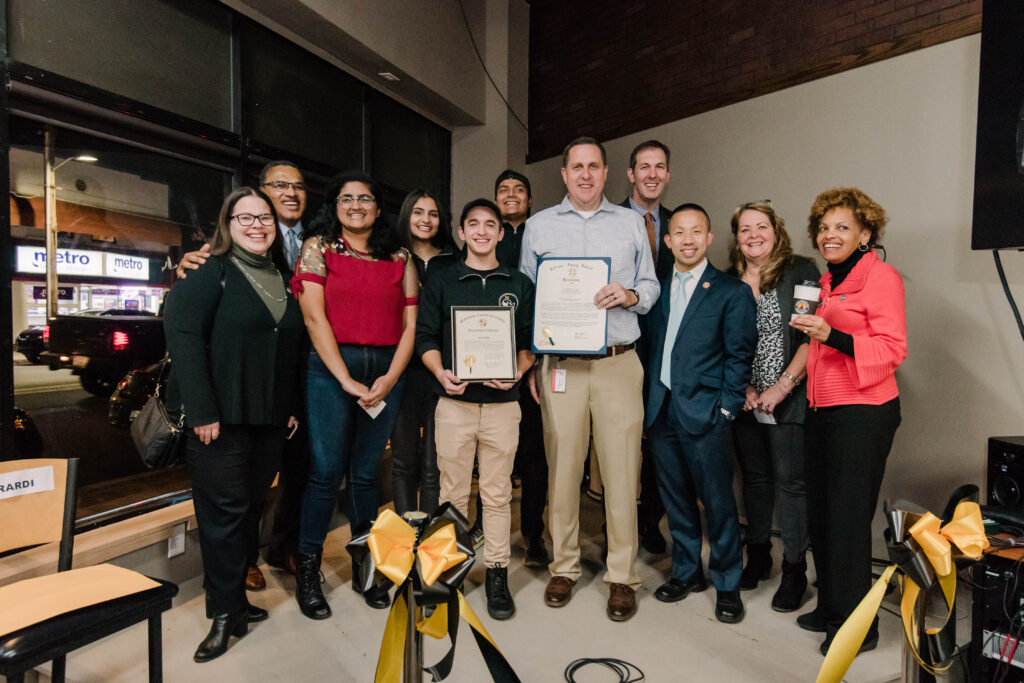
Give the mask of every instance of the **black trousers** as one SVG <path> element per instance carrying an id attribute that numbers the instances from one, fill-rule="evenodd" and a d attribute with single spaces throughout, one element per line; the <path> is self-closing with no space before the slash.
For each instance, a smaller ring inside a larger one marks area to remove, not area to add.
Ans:
<path id="1" fill-rule="evenodd" d="M 808 528 L 819 585 L 817 608 L 832 635 L 851 613 L 870 588 L 872 547 L 871 525 L 893 438 L 901 420 L 899 398 L 880 405 L 847 405 L 808 410 L 806 421 L 806 456 L 805 471 L 807 490 Z"/>
<path id="2" fill-rule="evenodd" d="M 278 469 L 286 429 L 272 426 L 222 425 L 219 437 L 206 446 L 191 432 L 187 435 L 186 458 L 192 481 L 193 498 L 199 530 L 208 617 L 215 613 L 236 612 L 248 605 L 244 587 L 249 549 L 255 546 L 259 528 L 259 515 L 264 497 Z"/>
<path id="3" fill-rule="evenodd" d="M 543 513 L 546 504 L 548 487 L 548 468 L 544 445 L 540 406 L 533 398 L 525 381 L 520 387 L 520 397 L 519 401 L 522 414 L 519 431 L 519 441 L 515 457 L 514 468 L 522 482 L 521 500 L 520 505 L 521 531 L 523 538 L 536 538 L 542 536 L 544 529 Z"/>
<path id="4" fill-rule="evenodd" d="M 406 372 L 406 385 L 402 397 L 402 401 L 391 436 L 391 449 L 393 461 L 392 481 L 395 509 L 398 514 L 419 510 L 431 515 L 439 505 L 440 488 L 434 427 L 437 397 L 433 392 L 435 380 L 424 367 L 409 367 Z"/>
<path id="5" fill-rule="evenodd" d="M 278 494 L 277 505 L 271 532 L 270 551 L 280 557 L 297 554 L 302 495 L 309 473 L 309 463 L 310 459 L 308 433 L 305 420 L 300 417 L 300 424 L 292 438 L 285 441 L 281 458 L 278 481 Z M 254 553 L 251 559 L 256 559 Z"/>

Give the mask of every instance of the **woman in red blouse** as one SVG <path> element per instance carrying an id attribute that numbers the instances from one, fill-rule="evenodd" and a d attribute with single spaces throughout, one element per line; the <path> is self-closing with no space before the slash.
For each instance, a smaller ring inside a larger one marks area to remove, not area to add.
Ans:
<path id="1" fill-rule="evenodd" d="M 887 221 L 885 210 L 858 188 L 840 188 L 821 193 L 812 206 L 808 225 L 809 237 L 827 262 L 828 272 L 821 277 L 821 301 L 815 315 L 798 315 L 789 323 L 810 337 L 807 390 L 810 409 L 806 419 L 806 476 L 809 531 L 819 588 L 816 610 L 800 616 L 796 622 L 804 629 L 827 634 L 820 650 L 826 653 L 836 632 L 871 587 L 871 525 L 886 463 L 901 417 L 895 371 L 907 354 L 903 281 L 896 269 L 880 260 L 873 250 Z M 877 617 L 860 649 L 874 649 L 878 640 Z"/>
<path id="2" fill-rule="evenodd" d="M 336 177 L 328 188 L 327 201 L 308 229 L 293 282 L 314 349 L 309 353 L 306 397 L 311 456 L 310 474 L 302 500 L 296 596 L 302 613 L 312 619 L 326 619 L 332 614 L 320 588 L 319 571 L 322 549 L 341 480 L 348 480 L 350 526 L 356 533 L 377 518 L 376 478 L 377 464 L 390 436 L 401 400 L 404 370 L 413 351 L 418 289 L 417 273 L 409 254 L 384 218 L 379 185 L 363 173 L 351 172 Z M 386 587 L 374 586 L 365 589 L 356 579 L 359 569 L 353 566 L 353 586 L 372 607 L 386 608 L 389 603 Z"/>

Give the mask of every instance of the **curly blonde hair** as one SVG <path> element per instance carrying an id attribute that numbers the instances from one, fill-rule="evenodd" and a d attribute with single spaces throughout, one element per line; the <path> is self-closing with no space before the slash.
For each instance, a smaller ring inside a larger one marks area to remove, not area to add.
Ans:
<path id="1" fill-rule="evenodd" d="M 729 254 L 731 263 L 738 276 L 743 277 L 747 267 L 746 260 L 739 248 L 737 236 L 740 217 L 744 211 L 753 210 L 762 213 L 767 217 L 775 232 L 775 243 L 765 265 L 759 271 L 759 290 L 763 292 L 770 291 L 777 286 L 786 267 L 791 263 L 793 254 L 790 238 L 784 227 L 784 220 L 777 215 L 769 201 L 754 201 L 742 204 L 735 211 L 731 219 L 731 224 L 733 237 Z"/>
<path id="2" fill-rule="evenodd" d="M 823 217 L 830 211 L 836 208 L 847 208 L 851 210 L 859 224 L 870 232 L 868 247 L 874 247 L 882 237 L 888 218 L 884 209 L 859 188 L 834 188 L 818 195 L 811 207 L 808 222 L 808 234 L 813 247 L 817 249 L 818 228 Z"/>

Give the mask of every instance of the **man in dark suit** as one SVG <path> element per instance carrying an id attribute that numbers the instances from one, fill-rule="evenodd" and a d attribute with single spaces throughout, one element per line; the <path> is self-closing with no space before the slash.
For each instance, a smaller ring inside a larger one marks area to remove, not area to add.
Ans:
<path id="1" fill-rule="evenodd" d="M 619 205 L 632 209 L 641 215 L 644 221 L 658 279 L 662 281 L 667 277 L 674 261 L 671 249 L 663 244 L 662 238 L 668 228 L 670 213 L 660 202 L 670 177 L 670 149 L 658 140 L 648 140 L 637 145 L 630 154 L 627 176 L 633 187 L 631 194 Z M 639 543 L 648 553 L 661 554 L 666 551 L 666 542 L 659 529 L 659 523 L 666 510 L 658 492 L 655 462 L 645 441 L 642 449 L 640 502 L 638 508 Z M 643 333 L 638 341 L 638 353 L 643 364 L 647 362 L 645 339 Z M 645 397 L 649 374 L 645 366 Z M 647 326 L 641 316 L 641 331 Z"/>
<path id="2" fill-rule="evenodd" d="M 662 285 L 662 295 L 648 315 L 650 385 L 645 420 L 650 448 L 656 462 L 659 488 L 667 511 L 673 544 L 671 578 L 654 592 L 656 599 L 673 603 L 707 587 L 701 561 L 702 534 L 698 498 L 704 505 L 710 549 L 709 569 L 717 592 L 716 617 L 726 623 L 740 622 L 745 614 L 739 591 L 742 562 L 738 517 L 732 488 L 733 474 L 729 442 L 731 421 L 742 410 L 756 343 L 755 303 L 750 289 L 738 279 L 716 270 L 705 257 L 713 238 L 707 213 L 697 204 L 685 204 L 672 211 L 664 241 L 674 255 L 674 267 Z"/>

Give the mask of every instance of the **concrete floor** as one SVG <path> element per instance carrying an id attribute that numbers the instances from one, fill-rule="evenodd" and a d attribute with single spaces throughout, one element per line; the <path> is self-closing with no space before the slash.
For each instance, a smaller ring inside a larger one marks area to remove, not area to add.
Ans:
<path id="1" fill-rule="evenodd" d="M 637 564 L 642 580 L 638 614 L 626 623 L 612 623 L 605 615 L 606 594 L 600 548 L 601 505 L 583 497 L 583 575 L 570 605 L 556 610 L 545 606 L 542 598 L 549 572 L 524 568 L 518 528 L 514 529 L 510 584 L 518 608 L 515 618 L 499 623 L 487 616 L 483 589 L 484 567 L 479 558 L 464 587 L 465 596 L 523 682 L 562 682 L 565 666 L 579 658 L 613 657 L 633 663 L 646 674 L 646 681 L 732 681 L 784 682 L 813 680 L 824 658 L 817 651 L 823 636 L 798 629 L 794 617 L 814 606 L 812 589 L 805 607 L 793 614 L 779 614 L 769 607 L 778 579 L 778 556 L 772 578 L 756 590 L 742 593 L 748 616 L 737 625 L 725 625 L 714 619 L 714 590 L 693 594 L 677 604 L 664 604 L 653 599 L 653 591 L 662 583 L 670 562 L 667 556 L 652 557 L 642 550 Z M 208 629 L 199 578 L 182 585 L 178 605 L 164 616 L 164 673 L 166 681 L 245 683 L 257 681 L 372 681 L 387 611 L 369 609 L 350 588 L 350 563 L 344 547 L 350 535 L 346 526 L 330 534 L 325 552 L 326 593 L 335 614 L 332 619 L 316 622 L 303 618 L 293 600 L 294 578 L 265 568 L 269 588 L 249 595 L 252 602 L 272 611 L 269 620 L 251 626 L 247 637 L 233 641 L 227 654 L 209 663 L 195 664 L 191 654 Z M 136 682 L 146 680 L 146 630 L 142 625 L 72 654 L 68 661 L 68 681 Z M 877 649 L 857 657 L 845 680 L 853 682 L 899 681 L 902 657 L 901 625 L 897 617 L 883 610 L 880 614 L 881 643 Z M 491 680 L 468 627 L 462 624 L 451 682 L 474 682 Z M 580 683 L 616 681 L 609 669 L 589 667 L 575 674 Z M 426 638 L 424 662 L 432 664 L 446 652 L 447 642 Z M 892 596 L 884 604 L 896 610 Z"/>

